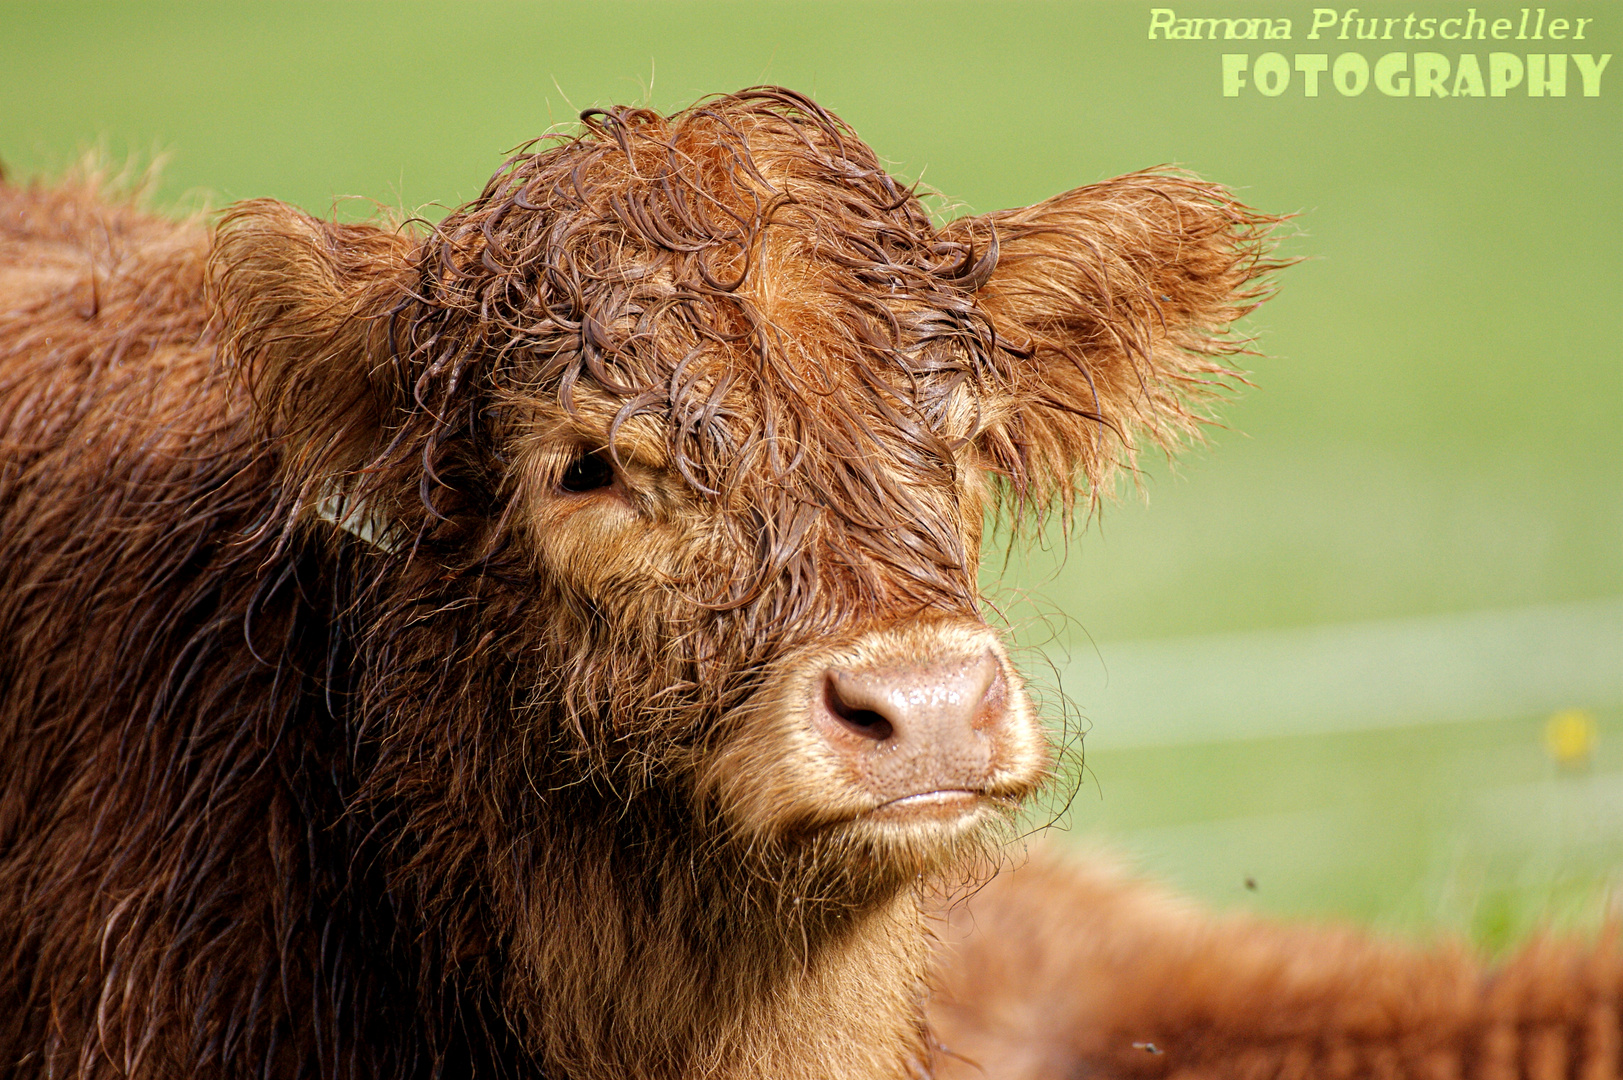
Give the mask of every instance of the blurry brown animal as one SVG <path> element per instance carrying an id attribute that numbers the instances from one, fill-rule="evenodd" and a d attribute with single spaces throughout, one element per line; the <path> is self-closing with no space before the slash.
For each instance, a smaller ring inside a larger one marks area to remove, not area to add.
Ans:
<path id="1" fill-rule="evenodd" d="M 1026 525 L 1099 496 L 1142 443 L 1177 444 L 1238 346 L 1223 331 L 1260 297 L 1269 220 L 1212 186 L 1168 173 L 1140 173 L 939 228 L 846 126 L 807 99 L 771 87 L 707 101 L 669 117 L 630 108 L 585 113 L 581 132 L 515 154 L 476 198 L 433 227 L 330 224 L 268 199 L 232 206 L 213 227 L 152 217 L 83 183 L 0 190 L 0 1069 L 15 1077 L 893 1077 L 929 1075 L 939 1054 L 924 1017 L 930 959 L 924 899 L 995 853 L 1013 812 L 1048 776 L 1052 751 L 976 592 L 978 548 L 987 511 Z"/>
<path id="2" fill-rule="evenodd" d="M 1418 949 L 1344 928 L 1281 924 L 1246 916 L 1218 917 L 1105 866 L 1038 853 L 1030 864 L 998 877 L 966 903 L 954 906 L 941 934 L 940 983 L 930 1011 L 934 1032 L 953 1053 L 941 1055 L 937 1077 L 1048 1080 L 1083 1077 L 1122 1080 L 1214 1080 L 1379 1078 L 1390 1080 L 1611 1080 L 1623 1074 L 1623 954 L 1610 931 L 1598 943 L 1537 939 L 1493 966 L 1457 944 Z"/>

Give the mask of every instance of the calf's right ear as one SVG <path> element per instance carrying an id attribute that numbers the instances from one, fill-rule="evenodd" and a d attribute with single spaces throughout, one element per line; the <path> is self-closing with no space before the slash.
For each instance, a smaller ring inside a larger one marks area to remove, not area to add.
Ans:
<path id="1" fill-rule="evenodd" d="M 410 234 L 372 224 L 344 224 L 320 220 L 276 200 L 262 199 L 236 204 L 225 213 L 216 227 L 210 260 L 210 288 L 225 358 L 248 387 L 266 433 L 280 445 L 283 474 L 295 479 L 306 494 L 340 488 L 344 475 L 364 465 L 378 450 L 394 416 L 408 401 L 388 347 L 389 317 L 409 288 L 417 242 Z"/>

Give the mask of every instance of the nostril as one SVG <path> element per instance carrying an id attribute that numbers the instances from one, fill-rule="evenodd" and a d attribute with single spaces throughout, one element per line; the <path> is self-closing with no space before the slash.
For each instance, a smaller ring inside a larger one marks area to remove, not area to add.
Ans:
<path id="1" fill-rule="evenodd" d="M 894 731 L 891 721 L 878 712 L 850 704 L 841 697 L 835 679 L 829 678 L 825 683 L 825 701 L 828 711 L 840 721 L 849 730 L 858 735 L 878 741 L 883 741 L 891 737 Z"/>

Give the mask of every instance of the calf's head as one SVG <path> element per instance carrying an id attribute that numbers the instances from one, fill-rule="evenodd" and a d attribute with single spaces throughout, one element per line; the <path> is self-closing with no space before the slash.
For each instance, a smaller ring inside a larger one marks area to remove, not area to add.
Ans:
<path id="1" fill-rule="evenodd" d="M 875 900 L 986 841 L 1048 774 L 1051 753 L 1019 675 L 984 617 L 975 579 L 984 519 L 994 511 L 1026 523 L 1096 498 L 1145 441 L 1171 446 L 1195 427 L 1200 399 L 1227 374 L 1225 327 L 1257 299 L 1269 224 L 1214 187 L 1168 172 L 1131 175 L 1022 208 L 936 224 L 845 125 L 809 101 L 783 90 L 757 88 L 664 116 L 634 108 L 587 112 L 581 131 L 516 153 L 477 198 L 425 231 L 321 222 L 274 202 L 245 203 L 226 215 L 216 240 L 214 281 L 228 345 L 280 450 L 288 533 L 326 530 L 372 579 L 355 722 L 377 740 L 390 795 L 431 790 L 485 824 L 487 847 L 529 835 L 525 814 L 559 806 L 611 806 L 617 830 L 679 838 L 646 858 L 741 866 L 776 890 L 847 906 Z"/>

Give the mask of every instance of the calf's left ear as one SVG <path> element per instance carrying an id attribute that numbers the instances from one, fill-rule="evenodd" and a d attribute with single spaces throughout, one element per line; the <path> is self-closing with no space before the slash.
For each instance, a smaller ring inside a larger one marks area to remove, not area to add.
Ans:
<path id="1" fill-rule="evenodd" d="M 1178 173 L 1152 170 L 1077 189 L 1029 207 L 958 219 L 946 226 L 945 235 L 997 259 L 976 291 L 976 302 L 993 326 L 1013 387 L 1011 407 L 984 430 L 980 442 L 994 469 L 1009 478 L 1017 502 L 1044 506 L 1057 499 L 1068 512 L 1079 498 L 1092 502 L 1108 491 L 1116 465 L 1129 464 L 1145 442 L 1170 449 L 1198 428 L 1203 402 L 1239 375 L 1224 361 L 1247 344 L 1228 335 L 1229 325 L 1267 296 L 1266 274 L 1282 264 L 1269 259 L 1270 231 L 1281 219 L 1243 207 L 1224 189 Z"/>
<path id="2" fill-rule="evenodd" d="M 230 208 L 217 224 L 211 255 L 209 280 L 225 361 L 236 369 L 251 392 L 262 423 L 280 448 L 284 473 L 307 487 L 330 488 L 345 474 L 370 460 L 406 399 L 388 347 L 388 317 L 408 290 L 417 240 L 409 234 L 371 224 L 343 224 L 321 220 L 273 199 L 242 202 Z"/>

